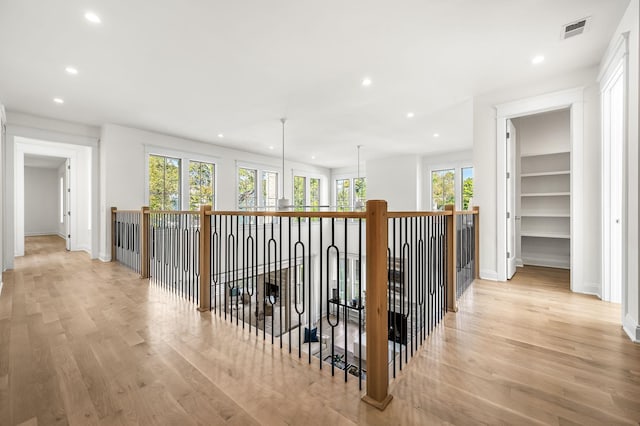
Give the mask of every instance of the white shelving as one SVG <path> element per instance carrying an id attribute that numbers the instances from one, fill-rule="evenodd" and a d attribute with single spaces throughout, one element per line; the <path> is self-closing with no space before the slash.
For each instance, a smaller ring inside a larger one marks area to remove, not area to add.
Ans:
<path id="1" fill-rule="evenodd" d="M 570 267 L 570 152 L 557 152 L 526 154 L 520 154 L 520 218 L 521 256 L 523 264 L 566 268 Z"/>

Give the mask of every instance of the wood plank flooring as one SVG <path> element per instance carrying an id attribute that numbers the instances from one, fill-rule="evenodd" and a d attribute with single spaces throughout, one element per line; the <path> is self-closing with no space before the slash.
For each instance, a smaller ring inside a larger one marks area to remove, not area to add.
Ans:
<path id="1" fill-rule="evenodd" d="M 621 330 L 619 306 L 568 292 L 568 272 L 541 268 L 521 269 L 509 283 L 476 281 L 462 298 L 458 314 L 450 313 L 392 385 L 393 401 L 384 413 L 362 404 L 355 380 L 348 383 L 298 359 L 287 352 L 209 313 L 198 313 L 194 306 L 149 284 L 119 264 L 90 261 L 84 253 L 65 253 L 62 239 L 55 237 L 30 237 L 26 244 L 27 256 L 17 259 L 15 271 L 4 272 L 4 285 L 0 294 L 0 425 L 109 424 L 228 425 L 294 425 L 557 424 L 638 424 L 640 420 L 640 345 L 633 345 Z"/>

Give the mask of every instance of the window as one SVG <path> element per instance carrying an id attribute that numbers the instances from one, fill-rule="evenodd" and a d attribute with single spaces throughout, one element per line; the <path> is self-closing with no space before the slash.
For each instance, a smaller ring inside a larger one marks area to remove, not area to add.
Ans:
<path id="1" fill-rule="evenodd" d="M 448 204 L 455 204 L 455 169 L 448 169 L 446 170 L 432 171 L 432 201 L 434 210 L 444 210 L 444 206 Z"/>
<path id="2" fill-rule="evenodd" d="M 238 209 L 252 209 L 257 207 L 257 194 L 256 190 L 257 172 L 255 169 L 239 168 L 238 171 Z"/>
<path id="3" fill-rule="evenodd" d="M 472 207 L 469 204 L 473 196 L 474 183 L 473 182 L 473 167 L 468 167 L 466 168 L 462 168 L 462 193 L 462 210 L 467 210 Z"/>
<path id="4" fill-rule="evenodd" d="M 304 211 L 304 206 L 306 206 L 306 181 L 307 181 L 306 177 L 300 176 L 294 176 L 293 195 L 293 202 L 295 211 Z"/>
<path id="5" fill-rule="evenodd" d="M 334 287 L 339 289 L 339 299 L 347 304 L 356 305 L 361 296 L 359 292 L 360 280 L 360 260 L 350 257 L 347 258 L 341 257 L 337 263 L 338 268 L 336 268 L 336 260 L 334 256 L 330 263 L 332 266 L 332 278 Z M 366 280 L 362 279 L 362 295 L 366 290 Z"/>
<path id="6" fill-rule="evenodd" d="M 309 178 L 309 204 L 313 210 L 319 210 L 317 208 L 320 204 L 320 178 Z M 315 209 L 313 207 L 317 207 Z"/>
<path id="7" fill-rule="evenodd" d="M 253 209 L 261 207 L 267 207 L 274 208 L 277 206 L 278 194 L 278 173 L 275 172 L 246 167 L 238 167 L 238 209 Z"/>
<path id="8" fill-rule="evenodd" d="M 366 195 L 367 191 L 366 184 L 366 178 L 353 178 L 354 188 L 354 201 L 353 205 L 356 206 L 356 202 L 360 201 L 364 203 L 366 200 Z"/>
<path id="9" fill-rule="evenodd" d="M 278 191 L 278 173 L 272 172 L 262 171 L 262 197 L 261 204 L 267 207 L 277 207 Z"/>
<path id="10" fill-rule="evenodd" d="M 337 179 L 335 182 L 335 193 L 336 209 L 339 211 L 349 210 L 355 207 L 358 202 L 365 203 L 367 196 L 366 178 L 362 177 L 360 178 L 351 178 Z"/>
<path id="11" fill-rule="evenodd" d="M 180 210 L 180 184 L 181 160 L 177 158 L 167 157 L 155 155 L 149 155 L 149 206 L 151 210 Z"/>
<path id="12" fill-rule="evenodd" d="M 336 207 L 338 211 L 350 210 L 351 205 L 351 200 L 352 196 L 351 191 L 351 179 L 337 179 L 336 182 Z"/>
<path id="13" fill-rule="evenodd" d="M 189 210 L 199 210 L 201 206 L 208 205 L 214 206 L 215 184 L 215 165 L 211 163 L 195 161 L 189 161 Z"/>

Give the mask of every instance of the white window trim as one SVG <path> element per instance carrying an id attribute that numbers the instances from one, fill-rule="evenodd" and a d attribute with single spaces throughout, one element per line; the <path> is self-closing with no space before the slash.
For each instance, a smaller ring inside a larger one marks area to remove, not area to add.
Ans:
<path id="1" fill-rule="evenodd" d="M 220 158 L 187 151 L 174 150 L 152 145 L 145 145 L 144 186 L 144 195 L 145 205 L 149 206 L 149 156 L 153 155 L 165 157 L 176 158 L 180 160 L 180 190 L 181 210 L 189 210 L 189 170 L 188 165 L 191 161 L 200 162 L 204 162 L 214 164 L 214 188 L 213 205 L 217 206 L 218 182 L 217 176 L 220 162 Z"/>
<path id="2" fill-rule="evenodd" d="M 453 169 L 455 171 L 454 178 L 455 200 L 455 210 L 461 210 L 462 206 L 462 168 L 474 168 L 474 183 L 475 181 L 475 169 L 471 160 L 467 160 L 463 161 L 458 161 L 447 163 L 439 163 L 427 166 L 427 175 L 425 178 L 428 183 L 428 194 L 429 206 L 428 210 L 433 210 L 433 200 L 432 173 L 438 171 Z"/>
<path id="3" fill-rule="evenodd" d="M 323 188 L 326 184 L 327 180 L 326 176 L 318 173 L 305 171 L 300 169 L 292 169 L 291 180 L 291 201 L 293 204 L 294 198 L 294 177 L 302 177 L 306 178 L 305 189 L 305 203 L 309 206 L 310 198 L 310 179 L 320 179 L 319 203 L 321 206 L 327 204 L 323 195 Z"/>
<path id="4" fill-rule="evenodd" d="M 257 171 L 257 179 L 256 183 L 257 187 L 256 208 L 262 208 L 266 207 L 264 203 L 262 192 L 260 189 L 259 184 L 261 181 L 261 173 L 265 172 L 276 173 L 277 175 L 277 181 L 276 190 L 277 188 L 276 200 L 280 197 L 281 190 L 283 182 L 282 177 L 282 171 L 276 166 L 257 163 L 253 163 L 236 161 L 235 176 L 235 203 L 236 209 L 240 209 L 238 203 L 239 173 L 238 175 L 239 168 L 251 169 Z"/>
<path id="5" fill-rule="evenodd" d="M 350 203 L 349 207 L 354 209 L 355 203 L 355 180 L 360 178 L 361 179 L 365 179 L 367 182 L 367 178 L 366 174 L 362 174 L 359 176 L 355 173 L 343 173 L 332 176 L 331 198 L 333 206 L 337 207 L 337 197 L 336 184 L 338 180 L 342 180 L 349 179 L 351 182 L 351 192 Z"/>

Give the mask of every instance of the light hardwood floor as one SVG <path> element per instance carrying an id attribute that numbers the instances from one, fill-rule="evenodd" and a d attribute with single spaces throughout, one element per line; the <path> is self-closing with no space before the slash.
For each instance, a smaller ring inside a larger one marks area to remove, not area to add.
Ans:
<path id="1" fill-rule="evenodd" d="M 384 413 L 360 403 L 356 380 L 348 383 L 294 357 L 279 348 L 208 313 L 199 314 L 194 306 L 151 285 L 120 265 L 89 260 L 84 253 L 65 253 L 62 240 L 55 237 L 35 237 L 27 239 L 27 256 L 16 260 L 16 269 L 5 273 L 0 300 L 0 425 L 81 424 L 212 424 L 372 425 L 479 424 L 638 424 L 640 417 L 640 346 L 632 344 L 621 330 L 619 306 L 567 291 L 567 272 L 536 268 L 521 269 L 510 283 L 475 282 L 461 300 L 458 314 L 450 314 L 392 385 L 393 401 Z"/>

